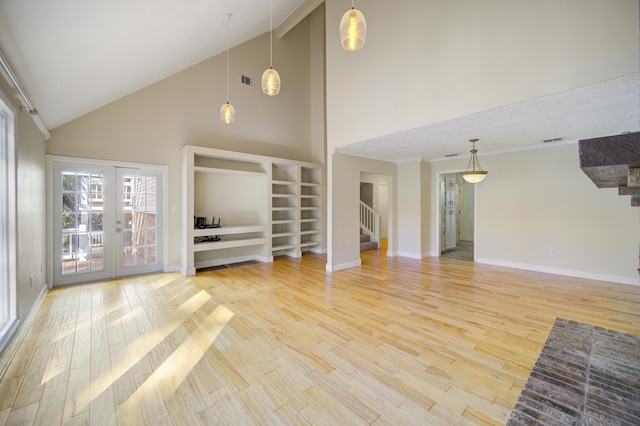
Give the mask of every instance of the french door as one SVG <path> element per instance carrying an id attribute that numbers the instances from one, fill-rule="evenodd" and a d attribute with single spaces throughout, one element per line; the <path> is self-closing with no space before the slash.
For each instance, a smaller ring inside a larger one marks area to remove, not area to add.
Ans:
<path id="1" fill-rule="evenodd" d="M 158 271 L 162 271 L 162 222 L 163 173 L 161 169 L 116 167 L 109 165 L 54 161 L 53 165 L 52 200 L 53 213 L 52 217 L 53 273 L 54 284 L 62 285 Z"/>

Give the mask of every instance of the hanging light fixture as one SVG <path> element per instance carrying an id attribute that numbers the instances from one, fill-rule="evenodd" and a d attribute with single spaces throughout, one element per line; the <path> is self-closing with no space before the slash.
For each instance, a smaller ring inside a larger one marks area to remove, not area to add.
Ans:
<path id="1" fill-rule="evenodd" d="M 464 179 L 468 182 L 474 184 L 481 182 L 485 178 L 489 171 L 483 171 L 477 158 L 477 151 L 475 147 L 475 143 L 479 140 L 477 139 L 472 139 L 469 141 L 473 143 L 473 148 L 471 151 L 471 157 L 466 172 L 462 173 Z"/>
<path id="2" fill-rule="evenodd" d="M 352 0 L 352 8 L 345 13 L 342 18 L 340 24 L 340 38 L 342 47 L 346 50 L 353 51 L 357 50 L 363 47 L 366 40 L 367 28 L 366 21 L 363 14 L 359 10 L 355 9 L 354 0 Z"/>
<path id="3" fill-rule="evenodd" d="M 228 33 L 229 21 L 231 14 L 225 15 L 226 27 L 226 86 L 227 92 L 226 103 L 221 106 L 220 111 L 220 117 L 222 121 L 226 124 L 231 124 L 235 119 L 235 110 L 233 106 L 229 103 L 229 40 Z"/>
<path id="4" fill-rule="evenodd" d="M 271 0 L 270 13 L 270 67 L 264 71 L 262 78 L 262 89 L 265 94 L 270 96 L 274 96 L 278 95 L 280 88 L 281 82 L 279 74 L 272 66 L 272 51 L 273 23 L 273 19 L 272 2 Z"/>

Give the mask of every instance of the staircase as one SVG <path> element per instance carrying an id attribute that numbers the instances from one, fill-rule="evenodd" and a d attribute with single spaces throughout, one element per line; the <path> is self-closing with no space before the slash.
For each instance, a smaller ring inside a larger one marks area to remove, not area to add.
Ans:
<path id="1" fill-rule="evenodd" d="M 364 203 L 360 200 L 360 251 L 376 249 L 378 248 L 378 243 L 380 240 L 380 214 Z"/>
<path id="2" fill-rule="evenodd" d="M 378 247 L 378 243 L 374 241 L 372 241 L 370 235 L 365 234 L 361 233 L 360 236 L 360 251 L 370 250 L 379 248 Z"/>

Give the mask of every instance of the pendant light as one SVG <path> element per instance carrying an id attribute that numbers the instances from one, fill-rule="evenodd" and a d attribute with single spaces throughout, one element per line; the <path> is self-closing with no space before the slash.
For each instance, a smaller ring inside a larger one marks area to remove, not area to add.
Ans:
<path id="1" fill-rule="evenodd" d="M 464 179 L 468 182 L 474 184 L 481 182 L 485 178 L 489 171 L 483 171 L 477 158 L 477 151 L 475 148 L 475 144 L 479 139 L 472 139 L 468 141 L 470 141 L 473 145 L 473 149 L 470 151 L 471 155 L 470 161 L 466 171 L 462 173 Z"/>
<path id="2" fill-rule="evenodd" d="M 220 117 L 222 121 L 226 124 L 230 124 L 234 122 L 235 118 L 235 110 L 233 106 L 229 103 L 229 38 L 228 34 L 229 20 L 232 14 L 228 14 L 224 18 L 226 22 L 226 75 L 226 79 L 227 99 L 226 103 L 221 106 L 220 111 Z"/>
<path id="3" fill-rule="evenodd" d="M 273 1 L 271 0 L 270 13 L 270 67 L 264 71 L 262 78 L 262 87 L 263 91 L 266 95 L 273 96 L 278 95 L 280 88 L 281 82 L 279 74 L 272 66 L 272 53 L 273 45 L 272 47 L 273 29 L 273 16 L 272 5 Z"/>
<path id="4" fill-rule="evenodd" d="M 357 50 L 363 47 L 366 40 L 367 28 L 366 21 L 363 14 L 359 10 L 355 9 L 354 0 L 352 0 L 352 8 L 345 13 L 342 18 L 340 24 L 340 39 L 342 47 L 346 50 L 351 51 Z"/>

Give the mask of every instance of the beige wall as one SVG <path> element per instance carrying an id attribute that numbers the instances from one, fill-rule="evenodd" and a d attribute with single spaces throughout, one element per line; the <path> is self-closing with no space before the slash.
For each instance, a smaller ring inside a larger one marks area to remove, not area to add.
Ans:
<path id="1" fill-rule="evenodd" d="M 477 185 L 476 202 L 476 254 L 478 262 L 640 285 L 637 271 L 638 263 L 638 246 L 640 242 L 640 209 L 631 207 L 629 196 L 617 196 L 617 189 L 598 189 L 579 167 L 578 143 L 572 143 L 544 148 L 482 156 L 481 163 L 489 173 L 486 179 Z M 438 173 L 465 170 L 466 159 L 459 159 L 432 163 L 432 178 L 434 182 Z M 436 207 L 437 190 L 432 184 L 431 204 Z M 432 253 L 437 247 L 436 236 L 433 232 L 431 241 Z M 438 224 L 434 215 L 431 220 L 431 230 L 438 230 Z M 553 248 L 558 252 L 555 256 L 550 253 Z"/>
<path id="2" fill-rule="evenodd" d="M 45 181 L 44 177 L 45 163 L 45 142 L 44 137 L 37 128 L 28 112 L 19 109 L 17 100 L 14 105 L 16 110 L 15 143 L 16 169 L 16 192 L 17 196 L 16 209 L 16 287 L 17 317 L 21 322 L 27 317 L 38 297 L 45 287 L 46 247 L 44 241 L 46 234 Z M 11 95 L 11 91 L 1 81 L 0 89 L 7 99 L 14 99 Z"/>
<path id="3" fill-rule="evenodd" d="M 405 183 L 398 186 L 398 249 L 397 254 L 401 256 L 419 259 L 423 258 L 422 238 L 421 237 L 423 225 L 422 218 L 422 204 L 423 202 L 421 188 L 422 184 L 421 173 L 422 168 L 419 160 L 398 163 L 397 169 L 398 182 Z"/>
<path id="4" fill-rule="evenodd" d="M 640 62 L 639 5 L 638 0 L 544 0 L 532 1 L 494 0 L 485 1 L 467 0 L 400 0 L 392 3 L 377 1 L 357 3 L 367 19 L 368 31 L 365 47 L 353 53 L 341 49 L 338 37 L 338 23 L 347 6 L 344 2 L 327 2 L 327 135 L 329 149 L 521 101 L 636 73 Z"/>
<path id="5" fill-rule="evenodd" d="M 311 127 L 311 51 L 319 47 L 311 44 L 312 39 L 322 38 L 322 25 L 313 24 L 313 30 L 320 33 L 311 37 L 311 24 L 308 18 L 281 39 L 274 38 L 273 63 L 281 75 L 282 87 L 279 96 L 269 97 L 262 93 L 260 80 L 262 73 L 269 63 L 269 38 L 268 33 L 233 48 L 230 52 L 230 101 L 236 109 L 236 121 L 230 125 L 223 124 L 219 117 L 219 109 L 226 100 L 226 54 L 221 54 L 103 107 L 53 130 L 47 146 L 47 154 L 141 163 L 169 165 L 169 267 L 176 267 L 180 262 L 181 218 L 181 177 L 180 148 L 187 144 L 306 161 L 317 160 L 317 150 L 312 143 L 324 145 L 324 128 Z M 254 78 L 254 87 L 250 88 L 240 84 L 241 73 Z M 314 102 L 324 102 L 318 96 L 314 91 Z M 317 53 L 312 57 L 317 62 Z"/>

